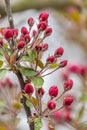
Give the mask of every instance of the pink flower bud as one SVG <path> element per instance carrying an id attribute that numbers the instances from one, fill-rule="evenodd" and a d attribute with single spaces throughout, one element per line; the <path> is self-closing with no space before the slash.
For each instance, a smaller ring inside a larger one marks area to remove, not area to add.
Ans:
<path id="1" fill-rule="evenodd" d="M 60 62 L 59 66 L 61 67 L 65 67 L 67 64 L 67 60 L 64 60 Z"/>
<path id="2" fill-rule="evenodd" d="M 63 101 L 63 105 L 68 106 L 70 106 L 72 104 L 73 100 L 73 96 L 66 96 Z"/>
<path id="3" fill-rule="evenodd" d="M 42 95 L 40 96 L 44 95 L 44 89 L 43 88 L 39 88 L 38 90 L 38 94 Z"/>
<path id="4" fill-rule="evenodd" d="M 52 100 L 49 100 L 47 104 L 49 110 L 51 110 L 55 109 L 56 105 L 56 102 Z"/>
<path id="5" fill-rule="evenodd" d="M 51 35 L 52 33 L 52 28 L 47 28 L 44 33 L 45 38 L 46 37 Z"/>
<path id="6" fill-rule="evenodd" d="M 65 120 L 67 121 L 71 121 L 72 120 L 71 115 L 69 111 L 65 111 L 64 116 Z"/>
<path id="7" fill-rule="evenodd" d="M 86 73 L 87 75 L 87 69 L 85 65 L 80 65 L 80 73 L 83 77 Z"/>
<path id="8" fill-rule="evenodd" d="M 34 24 L 34 20 L 31 16 L 28 20 L 28 23 L 31 28 Z"/>
<path id="9" fill-rule="evenodd" d="M 14 36 L 12 29 L 5 29 L 4 32 L 4 38 L 7 39 L 13 38 L 13 34 Z"/>
<path id="10" fill-rule="evenodd" d="M 54 85 L 50 87 L 49 91 L 49 95 L 52 97 L 56 97 L 58 94 L 58 86 Z"/>
<path id="11" fill-rule="evenodd" d="M 48 49 L 48 45 L 49 44 L 45 43 L 41 46 L 43 47 L 42 50 L 45 51 Z"/>
<path id="12" fill-rule="evenodd" d="M 50 64 L 56 62 L 56 59 L 54 55 L 52 55 L 48 57 L 46 61 L 49 65 Z"/>
<path id="13" fill-rule="evenodd" d="M 42 44 L 39 44 L 35 46 L 36 51 L 38 52 L 42 51 Z"/>
<path id="14" fill-rule="evenodd" d="M 35 30 L 32 31 L 32 36 L 35 37 L 36 37 L 37 33 L 37 31 Z"/>
<path id="15" fill-rule="evenodd" d="M 25 34 L 24 38 L 27 43 L 30 42 L 31 39 L 29 34 Z"/>
<path id="16" fill-rule="evenodd" d="M 20 50 L 21 49 L 25 46 L 26 43 L 23 41 L 19 41 L 18 44 L 17 48 Z"/>
<path id="17" fill-rule="evenodd" d="M 3 46 L 3 41 L 0 37 L 0 45 Z"/>
<path id="18" fill-rule="evenodd" d="M 44 31 L 47 27 L 48 26 L 47 22 L 40 22 L 37 26 L 37 27 L 39 30 L 40 31 Z"/>
<path id="19" fill-rule="evenodd" d="M 55 115 L 53 115 L 56 120 L 58 120 L 62 119 L 63 115 L 63 112 L 60 110 L 57 111 L 53 114 Z"/>
<path id="20" fill-rule="evenodd" d="M 10 78 L 6 78 L 5 80 L 5 84 L 10 87 L 14 86 L 13 85 L 12 80 L 11 82 Z"/>
<path id="21" fill-rule="evenodd" d="M 71 89 L 73 85 L 73 81 L 70 79 L 68 80 L 64 83 L 64 90 L 67 91 Z"/>
<path id="22" fill-rule="evenodd" d="M 24 88 L 25 93 L 30 94 L 32 94 L 34 91 L 33 85 L 29 83 L 27 83 Z"/>
<path id="23" fill-rule="evenodd" d="M 80 73 L 80 69 L 79 65 L 75 64 L 73 64 L 69 66 L 69 71 L 75 73 Z"/>
<path id="24" fill-rule="evenodd" d="M 57 57 L 61 57 L 63 55 L 64 51 L 65 50 L 61 47 L 57 49 L 56 48 L 55 55 Z"/>
<path id="25" fill-rule="evenodd" d="M 48 19 L 49 15 L 49 13 L 47 12 L 42 12 L 41 14 L 40 12 L 39 19 L 41 21 L 46 21 Z"/>
<path id="26" fill-rule="evenodd" d="M 13 30 L 13 34 L 14 36 L 18 36 L 18 29 L 16 28 L 11 29 Z"/>
<path id="27" fill-rule="evenodd" d="M 24 34 L 22 35 L 29 34 L 28 30 L 24 25 L 21 29 L 21 33 Z"/>

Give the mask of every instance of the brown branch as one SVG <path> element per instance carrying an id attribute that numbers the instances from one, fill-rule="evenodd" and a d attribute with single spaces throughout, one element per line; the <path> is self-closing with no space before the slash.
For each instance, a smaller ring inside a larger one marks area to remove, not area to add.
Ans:
<path id="1" fill-rule="evenodd" d="M 10 3 L 10 0 L 5 0 L 5 7 L 8 18 L 9 23 L 10 27 L 10 28 L 14 28 L 14 24 L 12 15 Z"/>

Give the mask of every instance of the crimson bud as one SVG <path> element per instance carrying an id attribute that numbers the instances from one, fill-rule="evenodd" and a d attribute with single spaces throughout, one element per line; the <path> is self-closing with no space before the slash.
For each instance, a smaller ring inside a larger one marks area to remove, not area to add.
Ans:
<path id="1" fill-rule="evenodd" d="M 34 20 L 31 16 L 28 20 L 28 23 L 31 28 L 34 24 Z"/>
<path id="2" fill-rule="evenodd" d="M 64 60 L 60 62 L 59 66 L 61 67 L 65 67 L 67 64 L 67 60 Z"/>
<path id="3" fill-rule="evenodd" d="M 68 80 L 64 83 L 64 90 L 66 91 L 71 89 L 73 85 L 73 81 L 70 79 Z"/>
<path id="4" fill-rule="evenodd" d="M 31 39 L 29 34 L 25 34 L 24 38 L 26 42 L 30 42 Z"/>
<path id="5" fill-rule="evenodd" d="M 44 22 L 40 22 L 37 26 L 37 27 L 39 30 L 40 31 L 44 31 L 47 27 L 48 26 L 47 22 L 43 21 Z"/>
<path id="6" fill-rule="evenodd" d="M 63 101 L 63 105 L 68 106 L 70 106 L 72 104 L 73 100 L 73 96 L 66 96 Z"/>
<path id="7" fill-rule="evenodd" d="M 44 89 L 43 88 L 39 88 L 38 90 L 38 94 L 43 95 L 44 95 Z"/>
<path id="8" fill-rule="evenodd" d="M 26 43 L 23 41 L 19 41 L 18 44 L 17 48 L 20 50 L 21 49 L 25 46 Z"/>
<path id="9" fill-rule="evenodd" d="M 52 28 L 47 28 L 44 33 L 45 38 L 46 37 L 51 35 L 52 33 Z"/>
<path id="10" fill-rule="evenodd" d="M 63 55 L 64 51 L 65 50 L 61 47 L 57 49 L 56 48 L 55 55 L 57 57 L 61 57 Z"/>
<path id="11" fill-rule="evenodd" d="M 5 29 L 4 32 L 4 38 L 7 39 L 13 38 L 13 34 L 14 36 L 13 31 L 12 29 Z"/>
<path id="12" fill-rule="evenodd" d="M 52 97 L 56 97 L 58 94 L 58 86 L 54 85 L 50 87 L 49 91 L 49 95 Z"/>
<path id="13" fill-rule="evenodd" d="M 27 83 L 24 88 L 25 93 L 30 94 L 32 94 L 34 91 L 33 85 L 29 83 Z"/>
<path id="14" fill-rule="evenodd" d="M 39 19 L 41 21 L 46 21 L 48 19 L 49 15 L 49 13 L 47 12 L 42 12 L 41 14 L 40 12 Z"/>
<path id="15" fill-rule="evenodd" d="M 56 105 L 56 102 L 52 100 L 49 100 L 47 104 L 49 110 L 51 110 L 55 109 Z"/>
<path id="16" fill-rule="evenodd" d="M 24 25 L 21 29 L 21 33 L 24 34 L 22 35 L 29 34 L 28 30 Z"/>
<path id="17" fill-rule="evenodd" d="M 52 55 L 48 57 L 46 61 L 46 62 L 50 64 L 55 62 L 56 60 L 55 56 L 53 55 Z"/>

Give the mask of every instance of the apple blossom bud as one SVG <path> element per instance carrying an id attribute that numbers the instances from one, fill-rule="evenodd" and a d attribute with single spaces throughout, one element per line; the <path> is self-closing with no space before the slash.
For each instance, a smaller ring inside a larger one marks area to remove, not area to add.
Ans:
<path id="1" fill-rule="evenodd" d="M 42 50 L 45 51 L 48 49 L 48 44 L 46 43 L 45 42 L 42 46 Z"/>
<path id="2" fill-rule="evenodd" d="M 34 91 L 33 85 L 29 83 L 27 83 L 24 88 L 25 93 L 30 94 L 32 94 Z"/>
<path id="3" fill-rule="evenodd" d="M 54 55 L 57 57 L 61 57 L 63 55 L 64 51 L 65 50 L 61 47 L 57 49 L 56 50 Z"/>
<path id="4" fill-rule="evenodd" d="M 54 85 L 50 87 L 49 91 L 49 95 L 52 97 L 56 97 L 58 94 L 58 86 Z"/>
<path id="5" fill-rule="evenodd" d="M 73 100 L 73 96 L 66 96 L 63 101 L 63 105 L 66 106 L 70 106 L 72 104 Z"/>
<path id="6" fill-rule="evenodd" d="M 31 39 L 29 34 L 25 34 L 24 38 L 27 43 L 30 42 Z"/>
<path id="7" fill-rule="evenodd" d="M 67 64 L 67 60 L 64 60 L 60 62 L 59 66 L 61 67 L 65 67 Z"/>
<path id="8" fill-rule="evenodd" d="M 13 85 L 12 80 L 11 82 L 10 78 L 6 78 L 5 80 L 5 84 L 9 86 L 10 87 L 14 86 Z"/>
<path id="9" fill-rule="evenodd" d="M 80 73 L 80 69 L 79 65 L 75 64 L 73 64 L 69 66 L 69 71 L 75 73 Z"/>
<path id="10" fill-rule="evenodd" d="M 46 37 L 51 35 L 52 33 L 52 28 L 47 28 L 44 33 L 45 38 Z"/>
<path id="11" fill-rule="evenodd" d="M 28 20 L 28 23 L 31 28 L 34 24 L 34 20 L 31 16 Z"/>
<path id="12" fill-rule="evenodd" d="M 43 21 L 44 22 L 40 22 L 37 26 L 37 27 L 39 30 L 40 31 L 44 31 L 47 27 L 48 26 L 47 22 Z"/>
<path id="13" fill-rule="evenodd" d="M 44 94 L 44 89 L 43 88 L 39 88 L 38 91 L 38 95 L 39 93 L 42 97 Z"/>
<path id="14" fill-rule="evenodd" d="M 37 33 L 38 33 L 37 30 L 34 29 L 32 32 L 32 36 L 35 37 L 36 37 Z"/>
<path id="15" fill-rule="evenodd" d="M 48 57 L 46 61 L 49 65 L 50 64 L 56 62 L 56 59 L 54 55 L 52 55 Z"/>
<path id="16" fill-rule="evenodd" d="M 3 46 L 3 41 L 0 37 L 0 45 Z"/>
<path id="17" fill-rule="evenodd" d="M 5 29 L 4 32 L 4 38 L 7 39 L 13 38 L 13 34 L 14 36 L 12 29 Z"/>
<path id="18" fill-rule="evenodd" d="M 20 50 L 21 49 L 25 46 L 26 43 L 23 41 L 19 41 L 18 44 L 17 48 Z"/>
<path id="19" fill-rule="evenodd" d="M 51 110 L 55 109 L 56 105 L 56 102 L 52 100 L 49 100 L 47 104 L 49 110 Z"/>
<path id="20" fill-rule="evenodd" d="M 48 19 L 49 15 L 49 13 L 47 12 L 42 12 L 41 14 L 40 12 L 39 19 L 41 21 L 46 21 Z"/>
<path id="21" fill-rule="evenodd" d="M 73 81 L 70 79 L 68 80 L 64 83 L 64 90 L 67 91 L 71 89 L 73 85 Z"/>
<path id="22" fill-rule="evenodd" d="M 13 30 L 13 34 L 14 36 L 18 36 L 18 29 L 16 28 L 11 29 Z"/>
<path id="23" fill-rule="evenodd" d="M 42 44 L 39 44 L 35 46 L 36 51 L 38 52 L 42 51 Z"/>
<path id="24" fill-rule="evenodd" d="M 29 34 L 28 30 L 24 25 L 21 29 L 21 33 L 24 34 L 22 35 Z"/>

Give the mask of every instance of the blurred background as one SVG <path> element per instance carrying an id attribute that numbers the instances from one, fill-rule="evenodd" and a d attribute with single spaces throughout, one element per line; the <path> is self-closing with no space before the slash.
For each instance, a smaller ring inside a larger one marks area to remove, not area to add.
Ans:
<path id="1" fill-rule="evenodd" d="M 47 41 L 49 44 L 49 49 L 45 54 L 43 58 L 43 61 L 49 53 L 53 53 L 56 48 L 62 46 L 63 46 L 65 51 L 63 59 L 64 58 L 69 60 L 69 64 L 74 63 L 79 64 L 84 63 L 82 64 L 87 64 L 87 60 L 86 62 L 87 56 L 87 0 L 31 0 L 11 0 L 11 6 L 13 14 L 15 26 L 19 28 L 20 29 L 22 25 L 26 25 L 28 28 L 27 21 L 28 17 L 34 17 L 36 20 L 40 12 L 44 11 L 48 11 L 50 15 L 49 19 L 49 23 L 52 28 L 53 28 L 53 32 L 52 36 L 46 39 L 46 43 Z M 60 73 L 56 72 L 51 76 L 46 77 L 44 86 L 45 86 L 46 91 L 51 85 L 53 85 L 54 83 L 60 85 L 60 92 L 61 90 L 61 86 Z M 8 25 L 7 17 L 5 17 L 6 15 L 4 1 L 0 0 L 0 15 L 1 17 L 0 22 L 0 26 L 3 27 Z M 22 129 L 21 130 L 27 129 L 26 118 L 24 115 L 24 112 L 21 113 L 17 116 L 19 117 L 23 117 L 20 119 L 22 119 L 20 123 L 17 128 L 18 130 Z M 79 85 L 79 80 L 76 79 L 79 79 L 73 76 L 72 78 L 74 81 L 74 90 L 70 93 L 76 92 Z M 58 126 L 57 130 L 61 129 L 62 130 L 68 130 L 71 129 L 64 126 Z M 8 74 L 10 78 L 16 82 L 17 82 L 17 80 L 15 76 L 11 74 Z M 48 128 L 46 127 L 47 128 L 43 128 L 43 130 Z"/>

